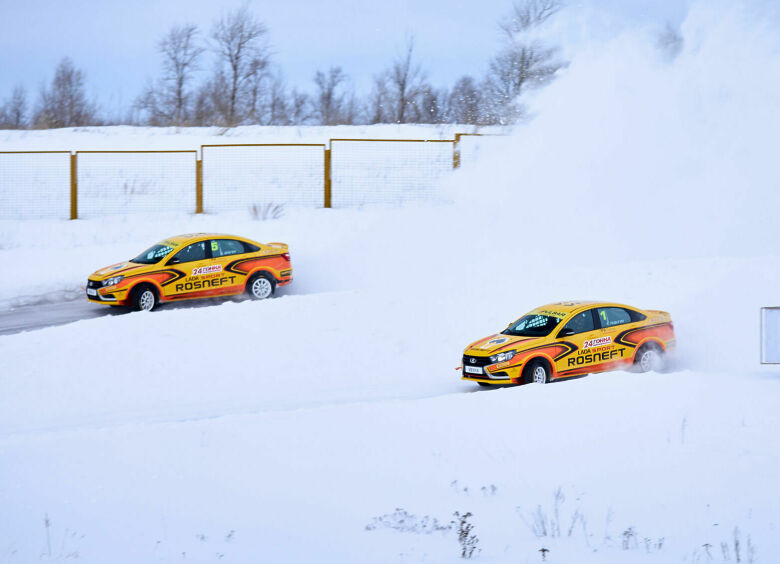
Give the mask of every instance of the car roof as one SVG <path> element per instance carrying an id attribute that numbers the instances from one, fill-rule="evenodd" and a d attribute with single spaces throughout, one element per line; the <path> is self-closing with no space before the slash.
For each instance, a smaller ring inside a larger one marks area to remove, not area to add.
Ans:
<path id="1" fill-rule="evenodd" d="M 543 313 L 541 314 L 554 313 L 563 314 L 564 317 L 570 314 L 586 308 L 599 307 L 623 307 L 639 311 L 639 308 L 618 303 L 598 301 L 572 300 L 574 301 L 565 301 L 548 304 L 534 309 L 531 313 Z"/>
<path id="2" fill-rule="evenodd" d="M 189 234 L 182 234 L 169 237 L 160 242 L 161 244 L 174 243 L 174 246 L 182 245 L 203 239 L 217 238 L 222 239 L 224 238 L 242 240 L 249 240 L 245 238 L 233 235 L 214 233 L 191 233 Z"/>

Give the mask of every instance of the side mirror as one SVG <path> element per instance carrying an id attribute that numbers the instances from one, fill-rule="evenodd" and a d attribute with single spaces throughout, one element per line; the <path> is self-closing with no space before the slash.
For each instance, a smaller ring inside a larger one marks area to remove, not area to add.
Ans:
<path id="1" fill-rule="evenodd" d="M 570 328 L 564 328 L 559 332 L 558 337 L 558 338 L 567 337 L 575 334 L 574 330 Z"/>

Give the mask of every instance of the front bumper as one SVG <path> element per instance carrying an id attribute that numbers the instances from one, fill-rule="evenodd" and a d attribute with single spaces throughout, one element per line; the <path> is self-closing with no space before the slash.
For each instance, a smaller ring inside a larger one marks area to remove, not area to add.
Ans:
<path id="1" fill-rule="evenodd" d="M 463 362 L 461 370 L 463 380 L 489 384 L 502 385 L 517 383 L 517 379 L 513 379 L 506 370 L 508 363 L 499 363 L 491 364 L 488 357 L 484 357 L 465 354 L 463 357 Z M 516 370 L 519 365 L 511 367 Z"/>
<path id="2" fill-rule="evenodd" d="M 88 279 L 85 291 L 88 302 L 106 305 L 125 305 L 128 290 L 114 287 L 103 287 L 102 282 Z"/>

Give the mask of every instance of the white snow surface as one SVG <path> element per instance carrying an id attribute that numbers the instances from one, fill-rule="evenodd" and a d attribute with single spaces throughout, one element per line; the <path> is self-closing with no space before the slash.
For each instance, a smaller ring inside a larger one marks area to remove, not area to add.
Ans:
<path id="1" fill-rule="evenodd" d="M 453 202 L 338 210 L 291 210 L 281 219 L 255 222 L 247 214 L 124 216 L 78 221 L 7 221 L 0 223 L 0 298 L 5 306 L 79 295 L 87 274 L 177 232 L 216 231 L 290 244 L 296 279 L 275 298 L 105 317 L 0 338 L 0 561 L 157 562 L 456 562 L 462 559 L 453 513 L 471 513 L 477 562 L 775 562 L 780 551 L 777 470 L 780 465 L 780 371 L 759 365 L 759 307 L 778 304 L 775 214 L 780 194 L 771 140 L 780 126 L 778 36 L 737 8 L 695 4 L 684 26 L 685 48 L 673 62 L 663 61 L 640 34 L 627 34 L 575 57 L 566 73 L 535 100 L 536 118 L 443 182 Z M 679 352 L 665 373 L 612 372 L 554 385 L 479 390 L 456 373 L 465 344 L 496 331 L 538 304 L 577 298 L 612 300 L 672 312 Z M 60 132 L 35 132 L 39 144 L 61 142 Z"/>

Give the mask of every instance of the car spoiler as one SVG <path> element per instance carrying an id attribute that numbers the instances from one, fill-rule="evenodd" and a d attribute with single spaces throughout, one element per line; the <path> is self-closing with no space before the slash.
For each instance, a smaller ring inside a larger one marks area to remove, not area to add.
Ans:
<path id="1" fill-rule="evenodd" d="M 280 242 L 269 242 L 271 243 L 266 243 L 267 246 L 271 246 L 286 250 L 288 249 L 288 245 L 284 243 Z"/>

